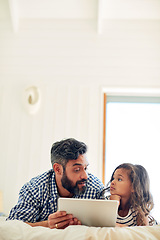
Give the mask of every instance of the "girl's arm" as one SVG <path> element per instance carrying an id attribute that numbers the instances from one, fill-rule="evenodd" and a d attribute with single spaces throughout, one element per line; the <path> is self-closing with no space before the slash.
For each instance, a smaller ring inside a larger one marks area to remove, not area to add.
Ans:
<path id="1" fill-rule="evenodd" d="M 129 227 L 125 224 L 122 224 L 116 223 L 116 227 Z"/>
<path id="2" fill-rule="evenodd" d="M 144 221 L 144 226 L 149 226 L 149 221 L 148 216 L 144 216 L 143 223 Z"/>

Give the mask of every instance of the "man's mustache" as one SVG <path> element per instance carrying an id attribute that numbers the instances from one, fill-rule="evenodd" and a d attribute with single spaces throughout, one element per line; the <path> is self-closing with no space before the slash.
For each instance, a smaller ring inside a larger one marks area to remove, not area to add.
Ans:
<path id="1" fill-rule="evenodd" d="M 77 181 L 76 184 L 86 183 L 88 181 L 85 179 L 84 179 Z"/>

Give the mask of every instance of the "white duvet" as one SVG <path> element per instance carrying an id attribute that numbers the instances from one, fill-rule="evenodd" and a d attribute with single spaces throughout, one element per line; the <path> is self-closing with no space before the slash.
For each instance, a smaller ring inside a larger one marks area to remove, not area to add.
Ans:
<path id="1" fill-rule="evenodd" d="M 103 227 L 103 228 L 98 227 L 76 226 L 70 226 L 63 230 L 59 229 L 52 229 L 41 227 L 32 227 L 20 221 L 14 220 L 9 221 L 0 221 L 0 240 L 57 240 L 134 240 L 132 239 L 139 240 L 160 240 L 160 226 L 140 227 L 112 228 Z"/>

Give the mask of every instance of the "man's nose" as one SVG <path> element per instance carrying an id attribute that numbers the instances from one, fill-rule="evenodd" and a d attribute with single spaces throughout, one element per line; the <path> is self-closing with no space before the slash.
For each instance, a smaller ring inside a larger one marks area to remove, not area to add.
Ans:
<path id="1" fill-rule="evenodd" d="M 81 179 L 87 179 L 88 178 L 88 174 L 86 170 L 83 170 L 82 174 L 81 175 Z"/>

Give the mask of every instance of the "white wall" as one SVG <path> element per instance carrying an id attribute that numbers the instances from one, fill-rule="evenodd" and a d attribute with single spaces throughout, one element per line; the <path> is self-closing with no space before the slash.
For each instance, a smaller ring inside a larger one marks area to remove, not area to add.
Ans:
<path id="1" fill-rule="evenodd" d="M 90 164 L 90 170 L 101 179 L 102 175 L 102 125 L 103 121 L 102 110 L 102 87 L 133 87 L 160 88 L 160 20 L 132 20 L 128 21 L 124 20 L 105 20 L 103 27 L 103 33 L 98 35 L 96 29 L 95 21 L 65 20 L 42 20 L 44 21 L 37 20 L 21 21 L 18 33 L 13 33 L 9 19 L 0 21 L 0 144 L 1 148 L 0 155 L 0 188 L 3 192 L 4 204 L 4 212 L 8 213 L 11 207 L 16 203 L 20 187 L 27 181 L 38 174 L 43 172 L 51 167 L 50 160 L 50 150 L 52 143 L 67 137 L 73 137 L 86 143 L 89 148 L 88 153 L 88 157 Z M 22 99 L 25 88 L 36 84 L 40 88 L 42 95 L 42 103 L 39 112 L 34 115 L 29 115 L 25 110 Z"/>

